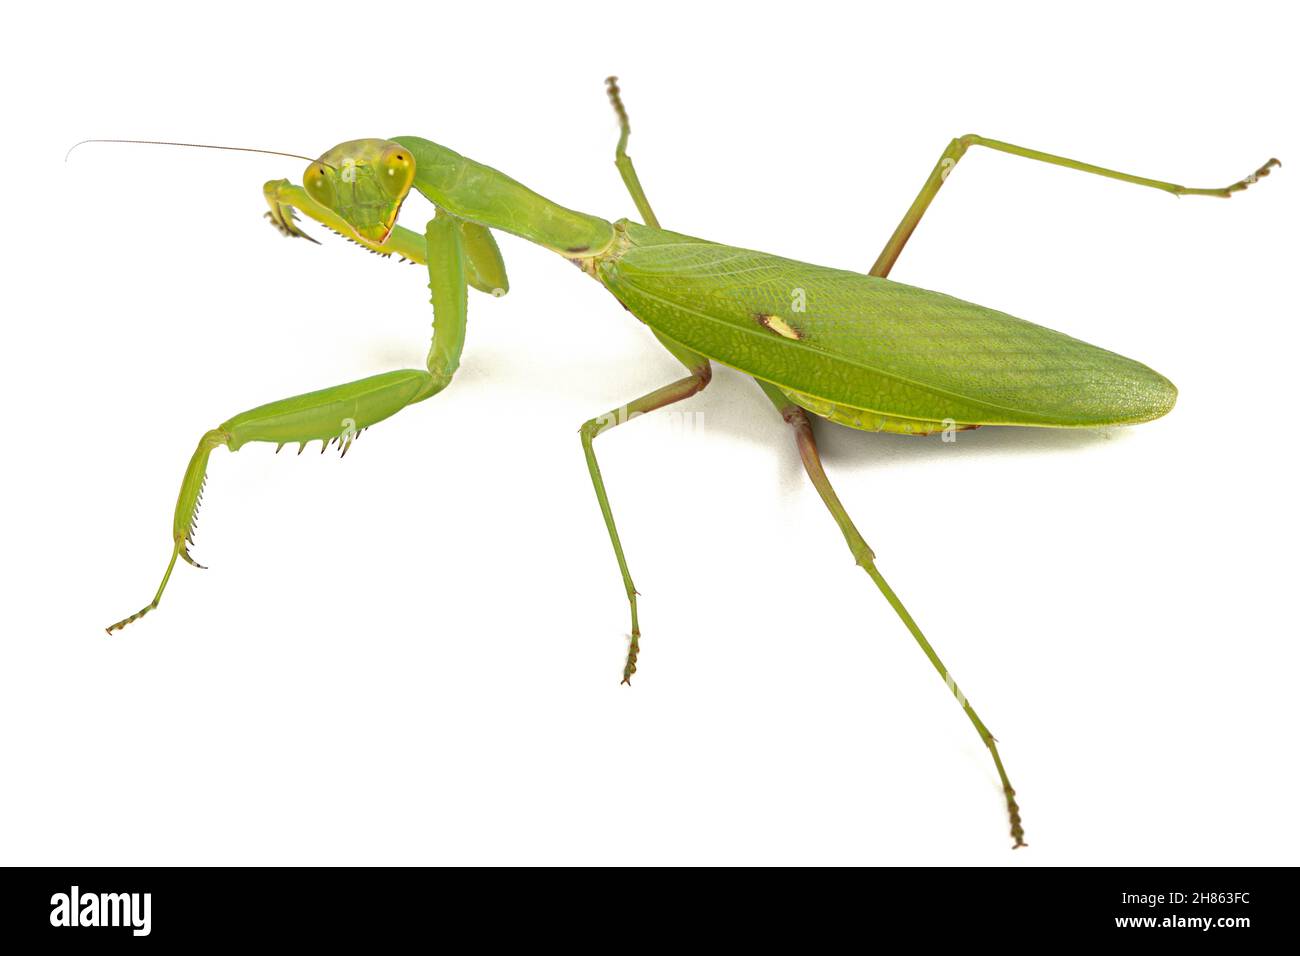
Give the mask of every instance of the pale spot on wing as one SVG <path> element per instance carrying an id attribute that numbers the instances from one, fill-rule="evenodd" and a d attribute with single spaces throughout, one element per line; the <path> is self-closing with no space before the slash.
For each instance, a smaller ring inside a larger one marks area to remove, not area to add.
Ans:
<path id="1" fill-rule="evenodd" d="M 804 334 L 791 325 L 784 319 L 774 314 L 758 313 L 755 317 L 760 325 L 779 335 L 792 340 L 799 340 L 804 338 Z"/>

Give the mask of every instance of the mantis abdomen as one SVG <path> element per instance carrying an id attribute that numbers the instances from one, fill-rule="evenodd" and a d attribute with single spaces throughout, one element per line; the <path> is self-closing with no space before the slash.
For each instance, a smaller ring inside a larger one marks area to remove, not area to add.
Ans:
<path id="1" fill-rule="evenodd" d="M 596 263 L 596 276 L 644 323 L 683 346 L 775 385 L 802 406 L 820 415 L 863 429 L 924 432 L 945 421 L 968 426 L 988 424 L 1081 427 L 1149 421 L 1172 409 L 1177 391 L 1169 380 L 1141 363 L 999 311 L 882 278 L 794 261 L 764 253 L 711 243 L 622 220 L 614 225 L 620 238 Z"/>

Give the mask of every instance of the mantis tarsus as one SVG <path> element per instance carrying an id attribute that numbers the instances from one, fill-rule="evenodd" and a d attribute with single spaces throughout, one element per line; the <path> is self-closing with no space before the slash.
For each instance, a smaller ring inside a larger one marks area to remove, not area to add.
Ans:
<path id="1" fill-rule="evenodd" d="M 631 126 L 614 77 L 606 85 L 620 125 L 615 163 L 644 223 L 599 218 L 559 206 L 498 171 L 420 137 L 346 141 L 310 161 L 301 187 L 281 179 L 264 184 L 269 219 L 286 236 L 311 238 L 300 229 L 295 210 L 376 253 L 399 256 L 428 267 L 435 325 L 425 368 L 389 372 L 260 406 L 236 415 L 203 435 L 185 473 L 174 516 L 172 555 L 155 596 L 143 609 L 107 628 L 110 634 L 157 608 L 178 558 L 195 565 L 189 551 L 209 455 L 220 445 L 235 451 L 249 442 L 337 445 L 344 455 L 358 432 L 438 393 L 452 381 L 464 345 L 468 287 L 498 296 L 509 290 L 504 264 L 491 230 L 503 230 L 556 252 L 606 287 L 686 369 L 685 376 L 586 423 L 580 429 L 582 448 L 629 602 L 632 630 L 622 681 L 636 673 L 640 643 L 637 598 L 593 446 L 597 435 L 633 417 L 687 399 L 709 385 L 713 360 L 751 375 L 788 425 L 808 476 L 845 537 L 850 553 L 879 589 L 954 694 L 992 756 L 1005 794 L 1014 846 L 1025 846 L 1019 808 L 995 741 L 878 568 L 874 555 L 832 488 L 820 461 L 810 415 L 864 430 L 920 435 L 989 425 L 1088 427 L 1143 422 L 1165 415 L 1176 401 L 1175 386 L 1145 365 L 1012 316 L 887 279 L 909 237 L 960 158 L 973 145 L 1183 195 L 1229 196 L 1271 172 L 1273 158 L 1247 178 L 1221 189 L 1189 189 L 974 135 L 952 139 L 867 275 L 827 268 L 675 234 L 661 229 L 626 149 Z M 437 210 L 422 234 L 396 225 L 399 210 L 413 187 Z"/>

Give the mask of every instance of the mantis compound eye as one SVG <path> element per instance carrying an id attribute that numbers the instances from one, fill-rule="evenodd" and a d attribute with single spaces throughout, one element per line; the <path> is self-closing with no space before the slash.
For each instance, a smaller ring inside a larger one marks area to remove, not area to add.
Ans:
<path id="1" fill-rule="evenodd" d="M 413 181 L 415 173 L 415 162 L 409 151 L 402 146 L 394 145 L 385 150 L 378 163 L 378 177 L 383 190 L 395 198 L 403 197 L 409 189 Z"/>
<path id="2" fill-rule="evenodd" d="M 304 187 L 311 198 L 323 206 L 331 209 L 335 208 L 334 188 L 326 167 L 320 163 L 315 163 L 304 173 Z"/>

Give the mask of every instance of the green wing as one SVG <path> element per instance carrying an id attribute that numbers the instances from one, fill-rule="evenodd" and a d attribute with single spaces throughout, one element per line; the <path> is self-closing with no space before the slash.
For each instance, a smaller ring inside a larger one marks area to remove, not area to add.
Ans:
<path id="1" fill-rule="evenodd" d="M 768 381 L 815 403 L 929 422 L 1079 427 L 1148 421 L 1169 412 L 1177 391 L 1167 379 L 1141 363 L 1012 316 L 937 293 L 883 279 L 712 243 L 623 221 L 614 248 L 597 262 L 597 276 L 633 313 L 659 333 L 717 361 Z"/>

